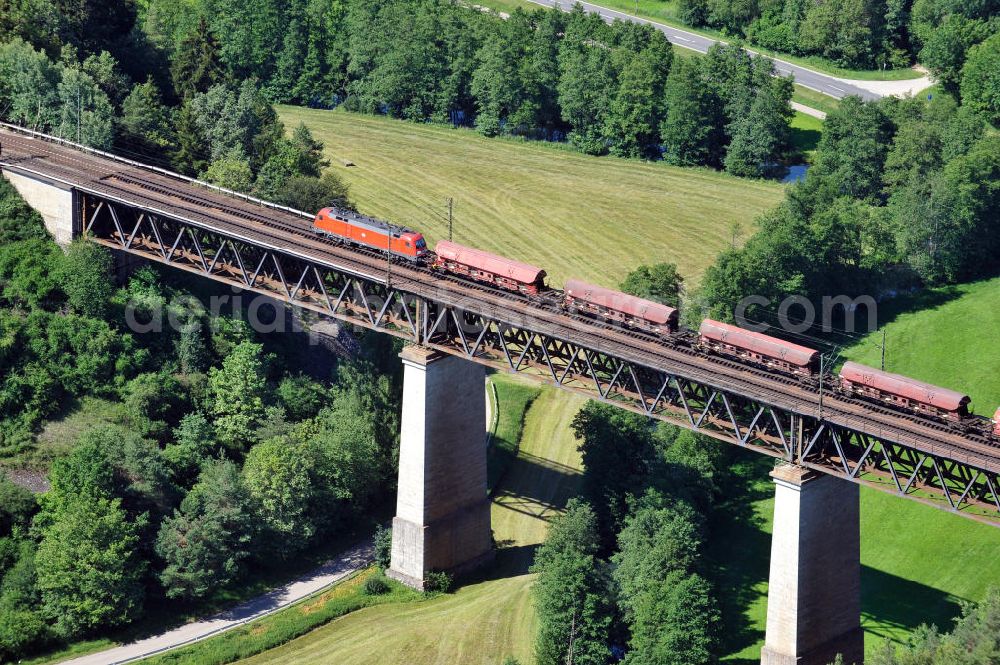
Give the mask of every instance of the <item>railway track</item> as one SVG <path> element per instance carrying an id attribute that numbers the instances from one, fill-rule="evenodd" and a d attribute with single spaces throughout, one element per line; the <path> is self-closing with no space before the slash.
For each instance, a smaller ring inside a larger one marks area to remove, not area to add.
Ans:
<path id="1" fill-rule="evenodd" d="M 819 390 L 790 377 L 684 346 L 641 331 L 629 330 L 576 313 L 538 305 L 525 297 L 397 260 L 388 266 L 384 253 L 350 246 L 313 233 L 310 214 L 233 197 L 166 173 L 81 152 L 60 145 L 0 130 L 3 147 L 0 163 L 15 169 L 25 169 L 65 181 L 80 189 L 190 221 L 196 225 L 338 269 L 387 282 L 391 278 L 393 288 L 441 301 L 480 315 L 501 320 L 531 320 L 536 332 L 608 352 L 640 365 L 690 378 L 718 390 L 754 395 L 759 401 L 815 417 L 819 412 Z M 983 435 L 957 433 L 948 426 L 925 417 L 904 413 L 861 399 L 831 392 L 824 395 L 823 412 L 827 420 L 866 424 L 871 434 L 926 447 L 939 451 L 945 446 L 957 456 L 973 454 L 994 460 L 1000 468 L 1000 448 Z"/>

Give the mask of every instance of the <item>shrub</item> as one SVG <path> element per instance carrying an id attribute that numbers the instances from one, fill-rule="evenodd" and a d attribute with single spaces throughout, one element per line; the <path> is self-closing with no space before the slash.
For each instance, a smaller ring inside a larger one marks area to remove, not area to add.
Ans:
<path id="1" fill-rule="evenodd" d="M 451 591 L 453 584 L 453 577 L 447 573 L 442 571 L 430 571 L 425 575 L 424 584 L 424 591 L 427 593 L 447 593 Z"/>
<path id="2" fill-rule="evenodd" d="M 386 594 L 391 590 L 387 580 L 380 574 L 369 577 L 363 585 L 363 593 L 368 596 L 376 596 Z"/>
<path id="3" fill-rule="evenodd" d="M 376 564 L 381 570 L 385 570 L 389 568 L 391 563 L 391 554 L 392 530 L 381 525 L 378 525 L 373 536 L 374 546 L 374 559 Z"/>

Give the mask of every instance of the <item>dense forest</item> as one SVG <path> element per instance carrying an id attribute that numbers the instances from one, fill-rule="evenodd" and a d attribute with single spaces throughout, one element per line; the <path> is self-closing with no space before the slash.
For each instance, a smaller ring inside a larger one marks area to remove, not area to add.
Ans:
<path id="1" fill-rule="evenodd" d="M 67 455 L 55 457 L 47 474 L 52 488 L 38 496 L 0 477 L 0 660 L 15 659 L 47 645 L 96 634 L 141 620 L 148 606 L 171 598 L 189 605 L 223 592 L 250 573 L 285 565 L 304 551 L 334 537 L 366 515 L 373 502 L 387 498 L 394 485 L 401 381 L 392 343 L 376 336 L 363 340 L 360 350 L 325 376 L 319 363 L 298 363 L 283 335 L 257 335 L 242 317 L 214 317 L 189 290 L 148 267 L 139 270 L 119 289 L 111 283 L 109 252 L 86 241 L 76 241 L 65 254 L 47 235 L 37 215 L 28 209 L 5 180 L 0 182 L 0 458 L 31 460 L 36 429 L 46 418 L 62 416 L 88 399 L 107 404 L 102 416 L 78 436 Z M 170 315 L 183 325 L 154 334 L 134 333 L 125 325 L 127 306 L 139 322 Z"/>
<path id="2" fill-rule="evenodd" d="M 606 23 L 581 11 L 517 11 L 507 19 L 446 0 L 394 0 L 387 2 L 178 2 L 154 0 L 139 11 L 130 2 L 119 0 L 121 14 L 134 20 L 128 38 L 102 42 L 79 38 L 75 27 L 14 19 L 0 58 L 0 115 L 11 121 L 100 147 L 138 154 L 229 187 L 291 201 L 275 183 L 280 177 L 317 176 L 314 170 L 297 168 L 294 152 L 280 133 L 269 132 L 268 102 L 293 103 L 473 126 L 484 134 L 566 141 L 583 152 L 665 160 L 678 165 L 706 165 L 746 176 L 772 176 L 790 156 L 791 81 L 773 77 L 773 63 L 734 47 L 717 46 L 706 58 L 675 58 L 670 44 L 659 31 L 627 22 Z M 297 203 L 308 210 L 306 192 L 336 193 L 334 184 L 297 183 Z M 103 9 L 86 4 L 90 21 L 98 21 Z"/>
<path id="3" fill-rule="evenodd" d="M 755 45 L 790 54 L 819 56 L 841 66 L 860 69 L 905 68 L 919 61 L 943 81 L 954 84 L 968 49 L 1000 30 L 1000 3 L 990 0 L 963 3 L 952 0 L 827 0 L 823 2 L 804 0 L 680 0 L 678 10 L 680 18 L 691 26 L 716 28 L 730 35 L 743 36 Z"/>

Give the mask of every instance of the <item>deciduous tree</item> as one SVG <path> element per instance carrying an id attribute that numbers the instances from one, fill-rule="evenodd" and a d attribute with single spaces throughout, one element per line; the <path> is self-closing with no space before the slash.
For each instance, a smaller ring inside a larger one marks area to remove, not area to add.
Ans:
<path id="1" fill-rule="evenodd" d="M 53 622 L 57 632 L 66 637 L 73 637 L 95 629 L 122 625 L 138 618 L 142 613 L 144 593 L 142 582 L 146 564 L 138 554 L 141 532 L 146 528 L 146 516 L 129 519 L 120 499 L 75 497 L 59 508 L 48 527 L 44 530 L 35 561 L 44 614 Z"/>
<path id="2" fill-rule="evenodd" d="M 236 450 L 243 450 L 254 438 L 254 428 L 264 415 L 264 397 L 267 384 L 264 370 L 263 349 L 261 345 L 248 342 L 241 342 L 235 346 L 224 360 L 221 368 L 212 368 L 208 379 L 216 430 L 220 442 Z"/>
<path id="3" fill-rule="evenodd" d="M 678 307 L 683 286 L 683 278 L 679 273 L 675 264 L 671 263 L 660 263 L 652 265 L 642 265 L 629 273 L 619 287 L 623 292 L 674 307 Z"/>

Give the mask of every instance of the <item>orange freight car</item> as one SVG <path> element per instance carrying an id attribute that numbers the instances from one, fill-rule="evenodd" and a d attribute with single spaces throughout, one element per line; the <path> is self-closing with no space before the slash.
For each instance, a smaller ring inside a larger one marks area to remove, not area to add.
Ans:
<path id="1" fill-rule="evenodd" d="M 566 281 L 564 292 L 566 305 L 588 313 L 596 315 L 606 320 L 621 322 L 628 326 L 645 330 L 655 333 L 669 333 L 677 328 L 678 310 L 668 306 L 624 293 L 590 284 L 574 279 Z"/>
<path id="2" fill-rule="evenodd" d="M 526 295 L 536 295 L 545 288 L 544 280 L 546 273 L 540 268 L 481 250 L 463 246 L 453 242 L 442 240 L 437 243 L 435 267 L 457 275 L 493 285 L 506 290 L 520 292 Z"/>
<path id="3" fill-rule="evenodd" d="M 316 233 L 337 238 L 351 244 L 382 250 L 387 250 L 392 254 L 414 260 L 423 259 L 428 253 L 423 235 L 403 227 L 392 226 L 386 222 L 354 213 L 326 207 L 317 213 L 313 223 L 313 228 Z"/>
<path id="4" fill-rule="evenodd" d="M 820 355 L 817 350 L 791 343 L 784 340 L 721 322 L 705 319 L 700 326 L 700 343 L 703 348 L 789 373 L 810 376 L 817 373 Z"/>
<path id="5" fill-rule="evenodd" d="M 863 396 L 920 413 L 924 413 L 955 421 L 959 421 L 968 416 L 969 397 L 959 392 L 924 383 L 908 377 L 883 371 L 853 362 L 848 360 L 843 366 L 840 373 L 842 389 L 852 394 Z"/>

